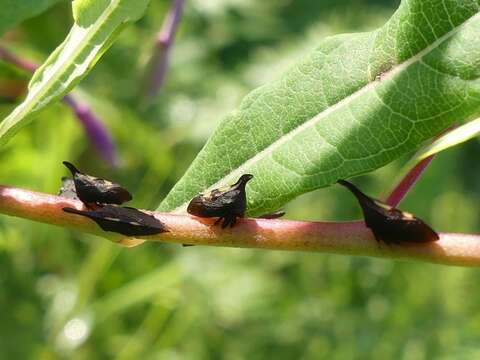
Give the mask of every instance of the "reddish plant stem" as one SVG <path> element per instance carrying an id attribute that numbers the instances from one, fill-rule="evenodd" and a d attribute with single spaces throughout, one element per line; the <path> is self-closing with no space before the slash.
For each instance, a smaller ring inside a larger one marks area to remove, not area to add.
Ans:
<path id="1" fill-rule="evenodd" d="M 164 82 L 168 70 L 170 54 L 175 37 L 182 16 L 185 0 L 173 0 L 172 8 L 169 11 L 162 25 L 162 29 L 158 34 L 156 38 L 154 51 L 147 67 L 148 69 L 147 80 L 147 98 L 153 98 L 158 94 Z"/>
<path id="2" fill-rule="evenodd" d="M 27 60 L 18 57 L 6 49 L 2 47 L 0 47 L 0 59 L 5 61 L 16 66 L 16 67 L 20 68 L 29 72 L 33 72 L 37 69 L 37 65 Z"/>
<path id="3" fill-rule="evenodd" d="M 82 102 L 72 94 L 67 94 L 63 99 L 66 104 L 71 108 L 82 125 L 88 137 L 100 155 L 106 162 L 112 166 L 117 166 L 119 162 L 115 144 L 108 130 L 99 117 L 94 114 L 90 107 L 86 103 Z M 35 72 L 38 66 L 34 63 L 19 57 L 4 48 L 0 47 L 0 59 L 1 59 L 29 72 Z"/>
<path id="4" fill-rule="evenodd" d="M 434 158 L 435 154 L 422 160 L 409 171 L 397 184 L 388 196 L 385 202 L 393 207 L 397 206 L 406 195 L 416 182 Z"/>
<path id="5" fill-rule="evenodd" d="M 400 179 L 393 189 L 387 197 L 385 201 L 388 204 L 392 206 L 397 206 L 406 195 L 433 160 L 437 154 L 432 155 L 427 157 L 420 161 L 414 166 L 404 175 Z M 448 133 L 458 127 L 456 125 L 452 125 L 443 131 L 434 138 L 436 139 L 441 138 L 441 136 Z"/>
<path id="6" fill-rule="evenodd" d="M 318 252 L 400 259 L 411 259 L 449 265 L 470 266 L 480 266 L 480 235 L 458 234 L 440 234 L 440 240 L 434 243 L 423 244 L 391 245 L 376 242 L 369 229 L 366 228 L 362 221 L 344 222 L 313 222 L 270 219 L 241 219 L 234 228 L 223 230 L 204 220 L 186 215 L 177 215 L 166 213 L 150 212 L 165 224 L 170 232 L 144 238 L 140 240 L 159 241 L 183 244 L 235 247 L 298 251 Z M 62 207 L 84 208 L 80 202 L 56 196 L 0 185 L 0 213 L 50 224 L 62 226 L 99 235 L 126 246 L 138 244 L 139 240 L 126 237 L 114 233 L 104 232 L 92 221 L 84 217 L 63 212 Z"/>

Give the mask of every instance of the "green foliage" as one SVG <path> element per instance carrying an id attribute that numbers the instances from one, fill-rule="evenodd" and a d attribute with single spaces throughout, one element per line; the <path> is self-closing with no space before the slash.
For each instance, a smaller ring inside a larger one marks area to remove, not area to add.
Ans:
<path id="1" fill-rule="evenodd" d="M 24 126 L 28 124 L 38 112 L 67 94 L 81 79 L 87 75 L 96 62 L 111 45 L 121 29 L 126 23 L 138 20 L 145 10 L 149 0 L 136 1 L 132 0 L 115 0 L 96 2 L 85 0 L 75 0 L 72 4 L 75 22 L 65 40 L 49 57 L 45 62 L 35 73 L 29 85 L 29 89 L 26 99 L 7 117 L 0 124 L 0 145 L 4 144 Z"/>
<path id="2" fill-rule="evenodd" d="M 61 0 L 0 0 L 0 35 L 9 29 L 29 18 L 39 14 L 44 11 L 49 7 L 60 1 Z"/>
<path id="3" fill-rule="evenodd" d="M 336 36 L 324 40 L 315 52 L 295 66 L 279 79 L 254 91 L 243 100 L 239 108 L 224 119 L 184 176 L 160 206 L 159 210 L 174 210 L 184 212 L 189 201 L 196 193 L 234 183 L 241 174 L 248 173 L 254 174 L 255 178 L 249 185 L 249 214 L 256 215 L 275 210 L 302 193 L 330 185 L 340 179 L 372 171 L 417 148 L 426 140 L 437 134 L 454 122 L 467 119 L 480 111 L 480 26 L 479 3 L 475 1 L 426 2 L 422 0 L 404 1 L 399 9 L 384 26 L 374 32 Z"/>
<path id="4" fill-rule="evenodd" d="M 448 132 L 437 139 L 423 148 L 412 158 L 411 162 L 416 163 L 430 156 L 460 144 L 478 136 L 480 133 L 480 119 L 476 119 L 454 129 Z"/>
<path id="5" fill-rule="evenodd" d="M 29 221 L 0 215 L 0 342 L 0 358 L 13 359 L 43 358 L 96 359 L 335 359 L 476 359 L 480 308 L 479 270 L 437 266 L 418 263 L 329 255 L 148 244 L 125 250 L 103 239 Z M 134 194 L 133 207 L 154 208 L 183 174 L 223 115 L 236 106 L 249 90 L 272 81 L 316 47 L 320 39 L 333 34 L 367 31 L 384 24 L 397 7 L 396 1 L 371 0 L 219 1 L 191 0 L 174 46 L 166 83 L 154 105 L 146 110 L 139 107 L 144 64 L 170 1 L 153 1 L 144 19 L 126 28 L 82 83 L 81 95 L 110 128 L 121 152 L 122 168 L 109 170 L 96 155 L 71 111 L 61 103 L 49 107 L 0 150 L 0 183 L 51 193 L 57 193 L 61 176 L 68 175 L 60 161 L 70 160 L 86 171 L 120 182 Z M 443 153 L 436 159 L 401 207 L 417 214 L 441 231 L 476 232 L 480 229 L 479 142 L 475 140 Z M 9 43 L 21 57 L 43 59 L 58 45 L 59 39 L 69 28 L 61 22 L 72 17 L 66 6 L 58 6 L 16 28 L 18 36 Z M 344 191 L 334 186 L 298 197 L 286 206 L 288 219 L 345 220 L 361 217 L 357 203 Z M 377 195 L 390 186 L 402 164 L 395 162 L 356 181 L 370 194 Z M 8 115 L 13 106 L 1 103 L 0 118 Z"/>

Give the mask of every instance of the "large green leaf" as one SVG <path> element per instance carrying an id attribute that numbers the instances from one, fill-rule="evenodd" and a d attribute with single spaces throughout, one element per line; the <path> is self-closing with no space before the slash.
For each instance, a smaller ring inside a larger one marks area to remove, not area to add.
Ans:
<path id="1" fill-rule="evenodd" d="M 417 148 L 425 141 L 443 130 L 455 121 L 469 118 L 480 111 L 480 26 L 479 1 L 455 0 L 411 0 L 403 2 L 389 21 L 381 28 L 373 32 L 341 35 L 325 39 L 312 54 L 285 74 L 279 80 L 256 89 L 243 100 L 239 108 L 224 119 L 184 176 L 176 185 L 158 209 L 184 212 L 188 202 L 196 193 L 232 183 L 243 173 L 252 173 L 256 177 L 248 185 L 249 214 L 253 215 L 274 210 L 300 194 L 332 184 L 338 180 L 374 170 Z"/>
<path id="2" fill-rule="evenodd" d="M 26 99 L 6 118 L 0 124 L 0 145 L 5 144 L 22 127 L 32 120 L 36 113 L 62 97 L 86 75 L 98 59 L 109 47 L 125 23 L 137 20 L 142 16 L 150 0 L 73 0 L 72 5 L 75 23 L 64 41 L 49 57 L 46 61 L 35 73 L 29 85 L 29 89 Z"/>
<path id="3" fill-rule="evenodd" d="M 61 0 L 0 0 L 0 36 L 5 31 L 13 27 L 24 20 L 37 15 L 44 11 L 49 7 L 60 1 Z"/>

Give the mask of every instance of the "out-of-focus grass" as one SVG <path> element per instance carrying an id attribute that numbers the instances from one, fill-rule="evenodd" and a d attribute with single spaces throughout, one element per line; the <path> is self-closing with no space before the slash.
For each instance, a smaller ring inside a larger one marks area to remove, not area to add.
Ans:
<path id="1" fill-rule="evenodd" d="M 480 290 L 477 284 L 478 270 L 436 266 L 427 264 L 326 255 L 148 244 L 125 250 L 98 238 L 23 220 L 0 216 L 0 358 L 52 358 L 97 359 L 117 356 L 124 359 L 149 358 L 184 359 L 293 359 L 385 359 L 474 358 L 479 355 L 477 335 L 480 330 Z M 234 108 L 249 90 L 270 80 L 312 48 L 322 37 L 340 32 L 369 30 L 379 25 L 392 13 L 397 3 L 386 1 L 208 1 L 190 1 L 173 53 L 168 80 L 152 108 L 142 108 L 141 87 L 142 70 L 168 3 L 152 2 L 148 15 L 133 27 L 128 28 L 82 84 L 82 94 L 113 131 L 123 161 L 120 170 L 108 170 L 92 150 L 68 108 L 61 104 L 52 107 L 0 151 L 0 183 L 55 193 L 65 172 L 60 162 L 68 158 L 87 171 L 120 181 L 135 193 L 134 206 L 154 208 L 182 174 L 224 114 Z M 420 215 L 442 231 L 478 232 L 480 228 L 478 142 L 472 141 L 437 158 L 402 206 Z M 19 53 L 41 61 L 62 40 L 68 28 L 69 4 L 61 3 L 43 15 L 30 20 L 10 34 L 10 42 Z M 347 219 L 361 216 L 357 204 L 347 192 L 336 186 L 299 197 L 286 207 L 289 219 Z M 357 181 L 371 194 L 379 194 L 393 181 L 401 163 L 397 162 Z M 14 105 L 1 104 L 0 115 L 4 116 Z"/>

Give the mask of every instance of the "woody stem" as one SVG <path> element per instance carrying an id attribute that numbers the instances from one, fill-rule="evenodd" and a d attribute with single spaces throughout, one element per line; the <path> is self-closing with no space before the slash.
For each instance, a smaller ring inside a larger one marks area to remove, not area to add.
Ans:
<path id="1" fill-rule="evenodd" d="M 189 216 L 155 212 L 154 215 L 168 227 L 170 232 L 143 238 L 149 241 L 157 241 L 184 244 L 235 247 L 331 253 L 350 255 L 370 256 L 397 259 L 408 259 L 449 265 L 470 266 L 480 266 L 480 235 L 460 234 L 440 234 L 440 241 L 426 244 L 387 245 L 376 242 L 371 233 L 361 221 L 345 222 L 316 222 L 262 219 L 240 219 L 234 228 L 222 229 L 200 219 Z M 106 237 L 115 242 L 128 243 L 130 239 L 119 234 L 103 232 L 93 221 L 77 215 L 65 213 L 62 209 L 66 207 L 83 208 L 82 203 L 57 196 L 0 185 L 0 213 L 65 227 Z"/>

